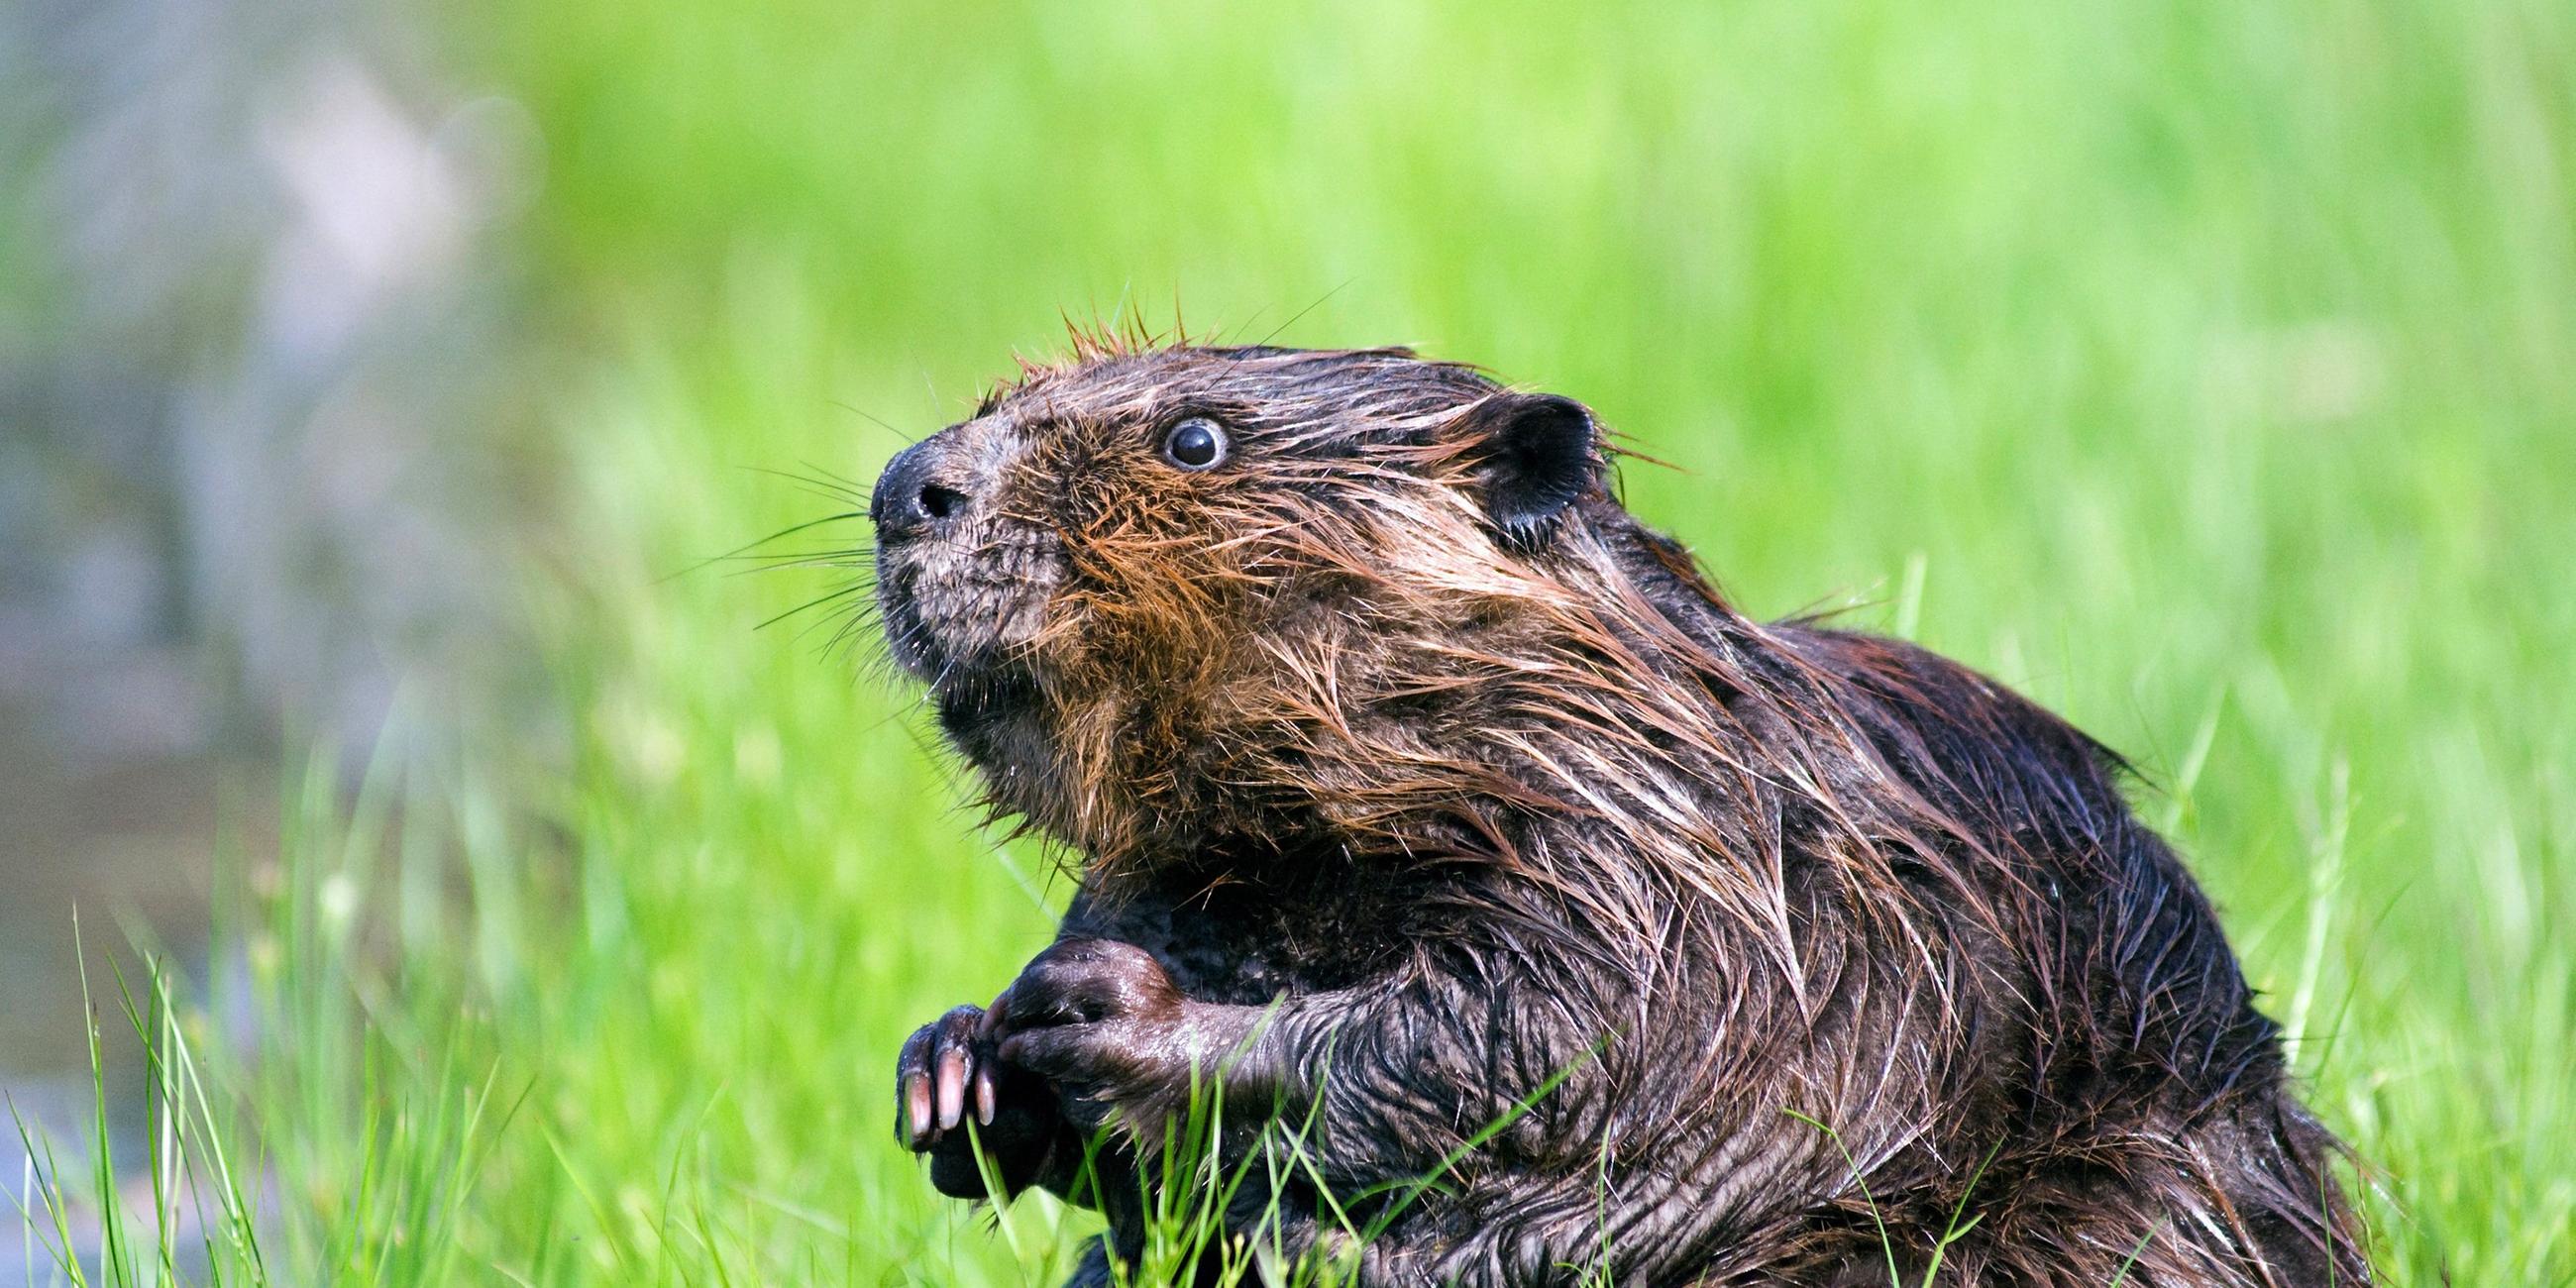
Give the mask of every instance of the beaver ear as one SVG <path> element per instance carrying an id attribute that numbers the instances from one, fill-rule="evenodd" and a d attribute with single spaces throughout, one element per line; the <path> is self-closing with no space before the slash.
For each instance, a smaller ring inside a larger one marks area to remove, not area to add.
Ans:
<path id="1" fill-rule="evenodd" d="M 1546 524 L 1594 485 L 1598 471 L 1598 430 L 1588 410 L 1574 400 L 1554 395 L 1500 393 L 1471 408 L 1461 429 L 1475 444 L 1473 451 L 1489 517 L 1505 535 L 1523 539 L 1539 534 Z"/>

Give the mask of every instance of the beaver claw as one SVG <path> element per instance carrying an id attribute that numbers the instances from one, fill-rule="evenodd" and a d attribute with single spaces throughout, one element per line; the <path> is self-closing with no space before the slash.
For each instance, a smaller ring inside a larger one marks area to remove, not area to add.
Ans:
<path id="1" fill-rule="evenodd" d="M 990 1125 L 993 1119 L 993 1082 L 989 1059 L 979 1061 L 975 1037 L 985 1011 L 974 1006 L 959 1006 L 914 1033 L 904 1044 L 897 1063 L 897 1134 L 899 1142 L 916 1151 L 928 1150 L 962 1123 L 970 1087 L 974 1094 L 974 1111 L 979 1124 Z"/>
<path id="2" fill-rule="evenodd" d="M 1056 1147 L 1069 1131 L 1050 1088 L 1037 1075 L 1014 1067 L 997 1052 L 984 1008 L 960 1006 L 913 1033 L 901 1047 L 896 1078 L 896 1137 L 907 1149 L 930 1156 L 932 1181 L 942 1193 L 969 1198 L 987 1197 L 986 1165 L 1008 1194 L 1046 1180 Z M 965 1129 L 971 1112 L 975 1130 Z"/>

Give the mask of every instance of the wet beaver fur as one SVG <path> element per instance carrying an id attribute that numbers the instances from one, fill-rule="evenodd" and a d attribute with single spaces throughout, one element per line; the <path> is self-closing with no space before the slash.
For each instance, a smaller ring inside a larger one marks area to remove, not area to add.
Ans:
<path id="1" fill-rule="evenodd" d="M 1150 1160 L 1199 1075 L 1222 1065 L 1225 1120 L 1304 1124 L 1306 1164 L 1252 1174 L 1228 1215 L 1241 1228 L 1275 1205 L 1288 1255 L 1341 1257 L 1360 1285 L 1819 1284 L 1918 1282 L 1939 1249 L 1942 1282 L 2023 1285 L 2366 1285 L 2371 1274 L 2330 1165 L 2336 1145 L 2288 1090 L 2277 1027 L 2259 1013 L 2211 908 L 2171 851 L 2126 808 L 2114 754 L 2000 684 L 1908 644 L 1797 621 L 1762 625 L 1731 610 L 1681 546 L 1631 517 L 1608 488 L 1609 449 L 1585 408 L 1397 349 L 1325 352 L 1089 342 L 994 393 L 973 416 L 900 454 L 874 490 L 879 608 L 897 662 L 928 683 L 944 733 L 978 772 L 991 808 L 1062 843 L 1081 873 L 1061 934 L 987 1010 L 963 1006 L 918 1031 L 898 1057 L 898 1131 L 949 1195 L 984 1196 L 963 1120 L 971 1116 L 1005 1190 L 1040 1186 L 1104 1209 L 1111 1227 L 1074 1279 L 1099 1284 L 1140 1249 Z M 1405 1203 L 1387 1186 L 1435 1173 L 1489 1124 L 1505 1123 Z M 1076 1183 L 1086 1141 L 1107 1124 L 1092 1182 Z M 1258 1144 L 1242 1127 L 1215 1142 L 1229 1163 Z M 1361 1249 L 1345 1229 L 1385 1226 Z"/>

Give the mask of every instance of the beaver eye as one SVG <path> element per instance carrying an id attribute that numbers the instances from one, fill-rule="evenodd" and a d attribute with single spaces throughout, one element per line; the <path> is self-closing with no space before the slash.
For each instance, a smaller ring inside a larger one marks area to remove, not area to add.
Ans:
<path id="1" fill-rule="evenodd" d="M 1202 417 L 1191 417 L 1174 424 L 1168 432 L 1162 447 L 1162 454 L 1168 462 L 1183 469 L 1194 471 L 1206 470 L 1222 462 L 1227 454 L 1228 440 L 1223 430 L 1215 421 Z"/>

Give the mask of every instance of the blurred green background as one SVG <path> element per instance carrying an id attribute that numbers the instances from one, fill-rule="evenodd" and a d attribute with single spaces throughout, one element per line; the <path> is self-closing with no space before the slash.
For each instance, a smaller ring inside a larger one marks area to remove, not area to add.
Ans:
<path id="1" fill-rule="evenodd" d="M 1587 401 L 1638 450 L 1623 488 L 1759 614 L 1832 607 L 1991 669 L 2141 762 L 2140 803 L 2193 857 L 2329 1120 L 2353 1140 L 2391 1282 L 2576 1282 L 2576 597 L 2576 10 L 2539 0 L 1956 4 L 1106 6 L 540 3 L 257 8 L 36 2 L 14 18 L 0 214 L 0 416 L 7 417 L 0 695 L 22 791 L 9 796 L 10 969 L 49 1016 L 0 1035 L 24 1087 L 82 1066 L 68 907 L 137 909 L 199 991 L 246 1108 L 231 1130 L 272 1177 L 271 1258 L 348 1282 L 1033 1281 L 1081 1220 L 1028 1207 L 997 1233 L 936 1197 L 886 1137 L 893 1044 L 949 1004 L 988 997 L 1043 940 L 1062 887 L 1038 852 L 979 833 L 909 694 L 820 605 L 853 571 L 705 561 L 837 511 L 907 437 L 955 420 L 1017 354 L 1060 351 L 1065 314 L 1312 345 L 1405 343 Z M 868 541 L 846 521 L 762 547 L 825 557 Z M 277 807 L 267 757 L 327 750 Z"/>

